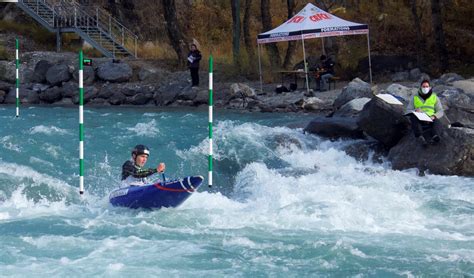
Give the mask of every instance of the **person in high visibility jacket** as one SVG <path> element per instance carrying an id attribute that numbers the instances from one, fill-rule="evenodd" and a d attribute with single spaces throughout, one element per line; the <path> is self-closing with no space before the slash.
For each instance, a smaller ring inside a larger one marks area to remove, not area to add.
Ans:
<path id="1" fill-rule="evenodd" d="M 435 126 L 439 124 L 439 119 L 444 116 L 444 111 L 441 102 L 436 94 L 433 92 L 428 80 L 423 80 L 417 94 L 412 97 L 407 107 L 407 114 L 409 112 L 412 129 L 416 138 L 425 146 L 429 143 L 437 143 L 440 141 L 440 137 L 436 132 Z M 419 120 L 412 112 L 422 112 L 431 118 L 432 122 Z"/>

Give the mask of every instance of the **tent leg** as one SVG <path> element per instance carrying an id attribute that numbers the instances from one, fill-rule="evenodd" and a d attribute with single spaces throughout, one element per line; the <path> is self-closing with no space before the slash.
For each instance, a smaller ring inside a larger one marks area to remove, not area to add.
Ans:
<path id="1" fill-rule="evenodd" d="M 305 74 L 306 88 L 309 95 L 309 90 L 308 73 L 308 69 L 306 60 L 306 56 L 305 49 L 304 40 L 303 36 L 301 36 L 302 40 L 303 51 L 304 57 L 304 66 Z"/>
<path id="2" fill-rule="evenodd" d="M 259 69 L 260 85 L 261 93 L 263 93 L 263 86 L 262 71 L 261 60 L 260 49 L 261 47 L 259 43 L 258 44 L 258 53 Z"/>
<path id="3" fill-rule="evenodd" d="M 369 72 L 370 84 L 372 84 L 372 77 L 371 60 L 371 55 L 370 46 L 369 31 L 367 34 L 368 51 L 368 56 L 369 68 Z"/>

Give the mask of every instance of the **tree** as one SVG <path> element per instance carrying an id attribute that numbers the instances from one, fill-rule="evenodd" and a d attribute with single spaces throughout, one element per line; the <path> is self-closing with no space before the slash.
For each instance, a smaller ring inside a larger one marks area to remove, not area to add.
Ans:
<path id="1" fill-rule="evenodd" d="M 269 0 L 261 0 L 261 12 L 263 31 L 268 31 L 272 29 L 272 24 L 270 10 L 269 11 L 270 5 Z M 273 69 L 277 69 L 280 68 L 281 64 L 281 59 L 279 53 L 278 46 L 274 43 L 268 43 L 270 44 L 266 44 L 266 47 L 270 57 L 270 63 Z"/>
<path id="2" fill-rule="evenodd" d="M 255 41 L 251 39 L 250 26 L 250 20 L 251 10 L 252 0 L 245 0 L 244 12 L 243 25 L 243 33 L 244 41 L 246 49 L 248 55 L 249 63 L 251 63 L 256 60 L 255 59 L 255 55 L 253 45 L 254 47 Z"/>
<path id="3" fill-rule="evenodd" d="M 162 2 L 166 24 L 168 36 L 175 51 L 177 55 L 178 59 L 178 64 L 183 67 L 186 63 L 186 57 L 187 51 L 186 47 L 185 38 L 179 27 L 176 12 L 175 0 L 162 0 Z"/>
<path id="4" fill-rule="evenodd" d="M 432 25 L 435 37 L 435 41 L 437 52 L 437 57 L 439 68 L 441 72 L 445 72 L 448 67 L 448 54 L 445 41 L 445 37 L 443 28 L 441 10 L 440 4 L 440 0 L 431 0 Z"/>
<path id="5" fill-rule="evenodd" d="M 296 50 L 296 41 L 288 41 L 288 46 L 284 60 L 283 67 L 284 68 L 288 68 L 291 66 L 292 58 Z M 295 12 L 294 13 L 295 7 L 295 1 L 293 0 L 287 0 L 287 4 L 288 18 L 289 19 L 294 16 Z"/>
<path id="6" fill-rule="evenodd" d="M 232 30 L 233 34 L 232 39 L 233 60 L 234 66 L 236 66 L 239 70 L 241 65 L 240 60 L 240 36 L 241 32 L 240 23 L 240 0 L 231 0 L 232 18 Z"/>
<path id="7" fill-rule="evenodd" d="M 418 7 L 417 0 L 410 0 L 411 12 L 413 17 L 416 36 L 416 41 L 417 63 L 419 67 L 422 66 L 423 58 L 423 54 L 425 50 L 426 52 L 426 43 L 423 34 L 422 35 L 421 22 L 423 13 L 418 13 Z M 423 10 L 423 6 L 422 5 L 421 10 Z"/>

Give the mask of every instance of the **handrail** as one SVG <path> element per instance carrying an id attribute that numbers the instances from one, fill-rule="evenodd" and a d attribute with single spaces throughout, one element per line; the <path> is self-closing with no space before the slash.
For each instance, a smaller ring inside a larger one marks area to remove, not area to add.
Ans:
<path id="1" fill-rule="evenodd" d="M 114 18 L 106 11 L 100 8 L 96 7 L 94 11 L 78 4 L 75 0 L 30 0 L 32 1 L 19 0 L 30 7 L 36 3 L 36 7 L 32 7 L 31 9 L 37 8 L 35 12 L 38 16 L 50 24 L 52 24 L 39 14 L 39 6 L 42 5 L 50 10 L 53 18 L 52 28 L 62 28 L 66 27 L 75 28 L 82 28 L 85 33 L 89 35 L 90 31 L 96 30 L 100 31 L 98 44 L 103 45 L 101 40 L 103 35 L 109 37 L 113 45 L 114 57 L 115 55 L 115 48 L 119 48 L 119 45 L 126 50 L 129 49 L 134 48 L 134 56 L 137 57 L 137 46 L 138 36 Z"/>

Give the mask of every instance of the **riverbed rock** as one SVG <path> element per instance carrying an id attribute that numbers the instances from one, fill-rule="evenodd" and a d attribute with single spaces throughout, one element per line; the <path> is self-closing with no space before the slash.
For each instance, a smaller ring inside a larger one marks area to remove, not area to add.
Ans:
<path id="1" fill-rule="evenodd" d="M 373 95 L 371 89 L 370 84 L 358 78 L 353 79 L 347 86 L 343 88 L 341 93 L 335 100 L 333 106 L 335 110 L 339 109 L 343 105 L 348 102 L 354 99 L 359 98 L 366 97 L 371 98 Z"/>
<path id="2" fill-rule="evenodd" d="M 5 98 L 6 94 L 6 92 L 2 90 L 0 90 L 0 103 L 4 103 Z"/>
<path id="3" fill-rule="evenodd" d="M 428 170 L 431 174 L 451 175 L 474 176 L 474 130 L 466 128 L 453 128 L 441 127 L 440 133 L 441 141 L 437 144 L 424 147 L 415 139 L 412 132 L 400 140 L 400 142 L 389 151 L 388 158 L 391 162 L 393 168 L 399 170 L 413 168 L 417 168 L 424 171 Z"/>
<path id="4" fill-rule="evenodd" d="M 402 105 L 389 104 L 377 97 L 373 97 L 372 100 L 367 103 L 359 115 L 358 124 L 363 131 L 368 135 L 376 139 L 384 145 L 385 147 L 390 148 L 396 145 L 401 138 L 407 133 L 409 126 L 409 122 L 407 118 L 403 116 L 405 107 Z"/>
<path id="5" fill-rule="evenodd" d="M 417 94 L 418 89 L 416 88 L 411 88 L 398 84 L 394 83 L 396 84 L 392 84 L 386 88 L 383 92 L 383 93 L 390 94 L 394 96 L 398 96 L 404 100 L 401 100 L 406 106 L 410 100 L 413 96 L 413 95 Z"/>
<path id="6" fill-rule="evenodd" d="M 306 111 L 321 111 L 327 109 L 331 104 L 317 97 L 311 97 L 307 98 L 304 98 L 301 107 Z"/>
<path id="7" fill-rule="evenodd" d="M 437 94 L 438 95 L 444 107 L 446 115 L 451 123 L 459 123 L 463 126 L 474 128 L 474 96 L 465 93 L 460 89 L 453 87 L 449 87 Z"/>
<path id="8" fill-rule="evenodd" d="M 439 79 L 438 79 L 441 83 L 446 84 L 451 84 L 456 81 L 463 80 L 465 79 L 460 75 L 456 73 L 446 73 L 442 75 L 441 75 Z"/>
<path id="9" fill-rule="evenodd" d="M 367 104 L 371 99 L 372 98 L 367 98 L 363 97 L 365 98 L 360 98 L 354 99 L 345 104 L 338 110 L 334 113 L 334 116 L 343 117 L 357 117 L 362 110 L 366 103 Z"/>
<path id="10" fill-rule="evenodd" d="M 348 145 L 343 148 L 347 155 L 353 157 L 359 161 L 370 161 L 378 163 L 382 163 L 384 158 L 388 153 L 388 152 L 382 144 L 375 140 L 365 140 L 361 141 L 356 141 L 352 144 Z"/>
<path id="11" fill-rule="evenodd" d="M 304 130 L 306 132 L 328 138 L 332 139 L 347 138 L 358 139 L 365 138 L 362 131 L 357 124 L 357 119 L 353 118 L 331 117 L 332 118 L 322 117 L 317 117 L 312 120 Z"/>
<path id="12" fill-rule="evenodd" d="M 70 73 L 68 65 L 64 64 L 60 64 L 58 65 L 54 65 L 47 70 L 46 75 L 46 81 L 53 86 L 57 86 L 62 84 L 64 82 L 68 82 L 71 78 L 71 73 Z"/>
<path id="13" fill-rule="evenodd" d="M 392 74 L 391 78 L 392 82 L 400 82 L 405 81 L 409 79 L 409 72 L 405 71 L 401 72 L 399 72 Z"/>
<path id="14" fill-rule="evenodd" d="M 127 63 L 121 62 L 118 63 L 110 61 L 102 64 L 98 67 L 97 72 L 97 76 L 101 79 L 105 81 L 114 82 L 125 82 L 129 81 L 132 76 L 132 69 Z"/>

